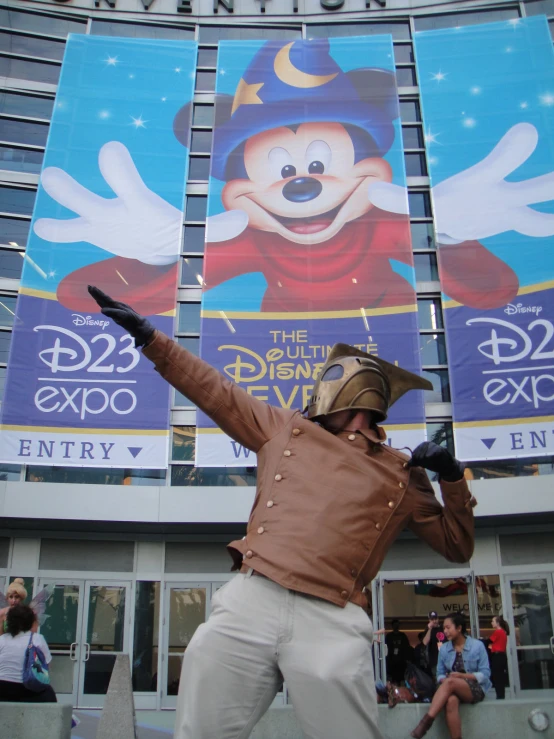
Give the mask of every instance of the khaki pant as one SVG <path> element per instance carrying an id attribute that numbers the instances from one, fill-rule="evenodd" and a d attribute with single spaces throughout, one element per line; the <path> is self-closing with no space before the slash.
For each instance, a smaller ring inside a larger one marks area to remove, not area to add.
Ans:
<path id="1" fill-rule="evenodd" d="M 237 575 L 213 596 L 211 618 L 198 628 L 184 655 L 175 725 L 175 739 L 246 739 L 272 702 L 284 680 L 306 739 L 380 739 L 371 647 L 373 626 L 361 607 L 349 603 L 344 609 L 322 600 L 290 591 L 263 577 L 254 576 L 250 573 Z"/>

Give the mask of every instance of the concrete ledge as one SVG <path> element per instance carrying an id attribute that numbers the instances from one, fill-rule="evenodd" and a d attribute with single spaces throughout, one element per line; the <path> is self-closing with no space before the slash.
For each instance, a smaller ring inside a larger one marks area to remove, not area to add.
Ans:
<path id="1" fill-rule="evenodd" d="M 62 705 L 58 703 L 20 703 L 0 702 L 0 736 L 11 739 L 29 739 L 33 737 L 40 737 L 40 739 L 71 739 L 71 725 L 72 707 L 68 705 Z"/>
<path id="2" fill-rule="evenodd" d="M 554 739 L 554 699 L 545 700 L 508 700 L 502 701 L 488 700 L 475 706 L 461 706 L 463 735 L 471 738 L 486 737 L 493 739 Z M 406 739 L 428 709 L 428 704 L 399 705 L 390 710 L 387 706 L 379 706 L 379 716 L 381 732 L 385 739 Z M 304 739 L 292 707 L 271 708 L 257 725 L 251 735 L 251 739 Z M 535 708 L 541 708 L 550 717 L 550 726 L 548 730 L 539 734 L 531 728 L 528 722 L 528 714 Z M 450 739 L 442 714 L 427 735 L 428 739 Z M 344 737 L 348 737 L 348 725 L 344 726 Z"/>

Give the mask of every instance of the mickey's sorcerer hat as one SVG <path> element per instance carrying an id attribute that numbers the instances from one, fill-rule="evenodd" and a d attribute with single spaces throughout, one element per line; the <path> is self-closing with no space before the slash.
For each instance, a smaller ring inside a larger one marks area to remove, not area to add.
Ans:
<path id="1" fill-rule="evenodd" d="M 254 135 L 280 126 L 295 125 L 305 122 L 337 122 L 357 127 L 368 135 L 372 144 L 371 156 L 383 156 L 391 146 L 395 135 L 393 120 L 399 116 L 395 75 L 386 69 L 360 69 L 344 72 L 330 54 L 330 45 L 327 39 L 286 42 L 266 42 L 254 57 L 238 83 L 234 96 L 218 94 L 216 98 L 216 114 L 211 174 L 220 180 L 230 179 L 227 168 L 229 157 L 241 144 Z"/>

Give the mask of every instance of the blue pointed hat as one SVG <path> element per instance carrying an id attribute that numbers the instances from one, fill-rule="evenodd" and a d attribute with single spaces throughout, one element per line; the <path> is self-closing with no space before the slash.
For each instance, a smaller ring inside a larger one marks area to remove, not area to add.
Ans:
<path id="1" fill-rule="evenodd" d="M 248 139 L 258 133 L 281 126 L 296 125 L 305 122 L 337 122 L 354 126 L 369 134 L 374 145 L 373 155 L 382 156 L 388 151 L 394 139 L 393 121 L 399 114 L 395 76 L 392 72 L 382 69 L 359 69 L 344 73 L 330 54 L 329 40 L 317 40 L 287 42 L 266 42 L 254 57 L 237 86 L 235 95 L 218 95 L 216 101 L 216 114 L 212 160 L 212 175 L 221 180 L 229 179 L 228 164 L 230 155 Z"/>

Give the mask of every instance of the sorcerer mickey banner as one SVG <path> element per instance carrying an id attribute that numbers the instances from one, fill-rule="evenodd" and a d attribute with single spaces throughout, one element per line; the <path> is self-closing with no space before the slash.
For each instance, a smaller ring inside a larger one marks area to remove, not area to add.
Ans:
<path id="1" fill-rule="evenodd" d="M 215 121 L 208 206 L 202 311 L 201 356 L 254 396 L 283 407 L 302 409 L 307 404 L 315 379 L 332 345 L 339 341 L 352 344 L 414 372 L 420 372 L 415 286 L 402 141 L 391 36 L 303 41 L 223 42 L 219 44 Z M 196 464 L 203 466 L 255 465 L 255 456 L 224 435 L 205 415 L 197 413 Z M 386 425 L 391 445 L 412 448 L 425 438 L 423 392 L 410 392 L 393 407 Z M 387 184 L 401 191 L 392 208 L 374 206 L 373 197 Z"/>
<path id="2" fill-rule="evenodd" d="M 432 188 L 450 371 L 456 452 L 462 460 L 475 460 L 552 455 L 554 451 L 554 54 L 547 22 L 543 16 L 492 24 L 418 33 L 414 39 Z"/>
<path id="3" fill-rule="evenodd" d="M 135 347 L 133 338 L 104 316 L 87 293 L 87 284 L 94 284 L 117 299 L 128 303 L 171 336 L 173 329 L 188 150 L 180 141 L 188 142 L 197 48 L 195 42 L 70 36 L 68 41 L 38 190 L 16 312 L 2 411 L 1 461 L 33 464 L 149 468 L 165 468 L 168 460 L 170 388 Z"/>

